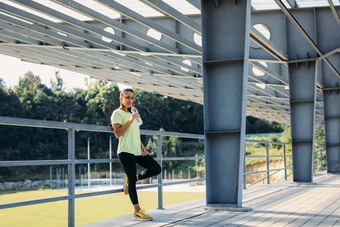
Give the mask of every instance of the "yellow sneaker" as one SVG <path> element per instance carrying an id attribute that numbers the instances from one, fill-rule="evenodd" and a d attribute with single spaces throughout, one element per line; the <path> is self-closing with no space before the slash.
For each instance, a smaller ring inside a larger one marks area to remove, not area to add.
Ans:
<path id="1" fill-rule="evenodd" d="M 127 175 L 124 180 L 124 186 L 123 190 L 125 195 L 129 194 L 128 193 L 128 180 Z"/>
<path id="2" fill-rule="evenodd" d="M 153 220 L 153 217 L 150 216 L 146 214 L 144 209 L 141 209 L 138 213 L 134 212 L 133 218 L 134 220 L 149 221 Z"/>

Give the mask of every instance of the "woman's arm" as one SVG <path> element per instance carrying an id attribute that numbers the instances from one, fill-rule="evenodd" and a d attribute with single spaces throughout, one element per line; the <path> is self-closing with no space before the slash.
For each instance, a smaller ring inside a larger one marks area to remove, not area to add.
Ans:
<path id="1" fill-rule="evenodd" d="M 144 146 L 142 142 L 141 143 L 142 156 L 145 156 L 149 154 L 147 150 Z"/>
<path id="2" fill-rule="evenodd" d="M 135 114 L 132 114 L 129 121 L 123 126 L 121 124 L 117 123 L 112 124 L 113 131 L 117 139 L 118 138 L 119 138 L 124 135 L 127 130 L 133 122 L 135 119 L 139 118 L 140 115 L 137 113 L 133 113 Z"/>

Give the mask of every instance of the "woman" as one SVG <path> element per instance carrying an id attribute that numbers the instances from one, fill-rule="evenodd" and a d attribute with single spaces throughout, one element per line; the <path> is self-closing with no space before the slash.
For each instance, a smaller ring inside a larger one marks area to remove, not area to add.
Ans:
<path id="1" fill-rule="evenodd" d="M 140 137 L 140 130 L 136 119 L 137 119 L 141 116 L 137 113 L 131 113 L 131 109 L 134 99 L 134 93 L 132 89 L 123 89 L 120 94 L 120 107 L 113 112 L 111 117 L 111 121 L 114 134 L 119 139 L 118 150 L 118 157 L 123 166 L 125 172 L 127 176 L 124 187 L 124 193 L 129 195 L 135 210 L 133 217 L 133 219 L 142 220 L 152 220 L 153 218 L 145 213 L 145 210 L 140 208 L 136 190 L 136 182 L 140 180 L 148 178 L 157 175 L 162 172 L 159 164 L 149 155 L 147 150 L 141 142 Z M 145 168 L 146 170 L 136 175 L 136 163 Z"/>

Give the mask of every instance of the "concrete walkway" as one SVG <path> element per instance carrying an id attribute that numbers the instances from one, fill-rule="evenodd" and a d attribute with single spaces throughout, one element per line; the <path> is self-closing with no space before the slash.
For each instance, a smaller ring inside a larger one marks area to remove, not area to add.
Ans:
<path id="1" fill-rule="evenodd" d="M 86 225 L 83 227 L 101 227 L 124 226 L 227 226 L 273 226 L 277 227 L 282 226 L 340 226 L 340 175 L 324 174 L 314 177 L 314 184 L 297 184 L 290 181 L 279 182 L 267 185 L 254 186 L 248 189 L 244 190 L 244 194 L 243 206 L 253 209 L 247 212 L 215 211 L 205 211 L 205 200 L 203 199 L 193 201 L 169 206 L 162 210 L 151 210 L 147 213 L 154 217 L 153 221 L 144 222 L 132 220 L 132 215 L 125 216 Z"/>

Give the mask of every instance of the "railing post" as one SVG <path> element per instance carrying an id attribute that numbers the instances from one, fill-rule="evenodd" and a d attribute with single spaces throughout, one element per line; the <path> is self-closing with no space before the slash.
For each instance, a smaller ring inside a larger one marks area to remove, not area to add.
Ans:
<path id="1" fill-rule="evenodd" d="M 50 166 L 50 189 L 52 189 L 52 184 L 53 186 L 52 181 L 52 166 Z"/>
<path id="2" fill-rule="evenodd" d="M 287 180 L 287 163 L 286 156 L 287 158 L 286 153 L 286 145 L 285 144 L 283 145 L 284 151 L 284 166 L 285 176 L 285 180 Z"/>
<path id="3" fill-rule="evenodd" d="M 163 209 L 163 200 L 162 183 L 162 174 L 159 174 L 158 177 L 158 209 Z M 161 135 L 158 135 L 157 138 L 157 156 L 159 159 L 159 164 L 161 167 L 162 169 L 162 139 Z"/>
<path id="4" fill-rule="evenodd" d="M 320 152 L 320 162 L 321 166 L 320 170 L 323 171 L 323 163 L 322 158 L 323 160 L 322 150 L 323 150 L 321 147 Z"/>
<path id="5" fill-rule="evenodd" d="M 266 152 L 267 166 L 267 184 L 270 184 L 270 180 L 269 167 L 269 147 L 267 141 L 266 144 Z"/>
<path id="6" fill-rule="evenodd" d="M 317 171 L 317 167 L 319 164 L 319 162 L 317 162 L 316 157 L 318 154 L 316 153 L 320 150 L 315 150 L 316 148 L 314 145 L 313 156 L 313 174 L 314 176 Z"/>
<path id="7" fill-rule="evenodd" d="M 74 227 L 75 225 L 75 174 L 75 130 L 73 129 L 68 129 L 68 158 L 71 162 L 68 166 L 68 195 L 71 197 L 68 201 L 68 227 Z"/>
<path id="8" fill-rule="evenodd" d="M 244 153 L 244 164 L 243 167 L 244 165 L 243 170 L 243 188 L 246 189 L 246 150 Z"/>
<path id="9" fill-rule="evenodd" d="M 88 163 L 88 188 L 92 187 L 91 186 L 91 170 L 90 163 Z M 88 152 L 88 160 L 90 160 L 90 139 L 88 136 L 88 148 L 87 146 L 88 150 L 87 150 Z"/>
<path id="10" fill-rule="evenodd" d="M 109 140 L 109 158 L 111 162 L 110 161 L 109 169 L 110 173 L 109 171 L 109 178 L 110 182 L 109 185 L 112 186 L 112 139 L 110 135 Z"/>

